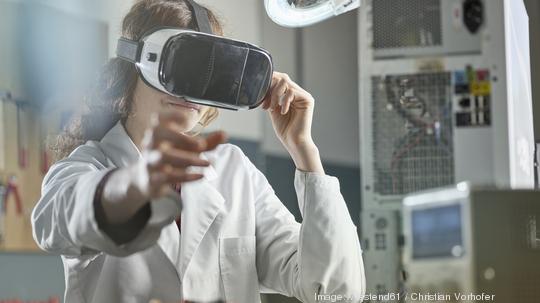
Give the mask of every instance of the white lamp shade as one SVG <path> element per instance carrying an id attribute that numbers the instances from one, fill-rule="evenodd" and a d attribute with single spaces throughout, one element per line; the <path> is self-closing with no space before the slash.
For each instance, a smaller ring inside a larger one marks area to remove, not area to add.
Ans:
<path id="1" fill-rule="evenodd" d="M 313 24 L 349 11 L 359 7 L 360 3 L 360 0 L 264 0 L 265 8 L 268 15 L 274 22 L 282 26 L 289 27 L 299 27 L 311 25 Z"/>

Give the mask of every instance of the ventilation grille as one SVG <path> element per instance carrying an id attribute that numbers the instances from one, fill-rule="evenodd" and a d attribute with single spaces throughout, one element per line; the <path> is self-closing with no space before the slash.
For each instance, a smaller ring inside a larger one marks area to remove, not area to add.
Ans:
<path id="1" fill-rule="evenodd" d="M 376 193 L 383 195 L 400 195 L 421 190 L 448 185 L 454 183 L 454 155 L 452 135 L 452 121 L 451 108 L 452 102 L 451 79 L 450 72 L 377 77 L 372 77 L 372 96 L 373 146 L 374 188 Z"/>
<path id="2" fill-rule="evenodd" d="M 440 0 L 372 0 L 373 16 L 373 43 L 375 49 L 399 48 L 414 47 L 430 47 L 442 45 L 442 31 L 440 5 Z"/>

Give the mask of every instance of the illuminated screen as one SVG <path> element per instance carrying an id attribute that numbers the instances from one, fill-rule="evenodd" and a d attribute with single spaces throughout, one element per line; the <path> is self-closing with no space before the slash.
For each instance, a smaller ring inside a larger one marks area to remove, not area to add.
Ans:
<path id="1" fill-rule="evenodd" d="M 456 257 L 462 255 L 463 249 L 461 226 L 461 209 L 460 205 L 452 205 L 443 207 L 418 210 L 412 211 L 412 231 L 413 253 L 413 258 L 417 259 L 422 258 L 445 257 Z"/>

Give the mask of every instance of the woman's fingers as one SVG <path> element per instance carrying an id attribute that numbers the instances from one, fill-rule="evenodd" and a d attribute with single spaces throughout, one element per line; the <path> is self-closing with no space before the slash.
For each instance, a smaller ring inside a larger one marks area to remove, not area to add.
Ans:
<path id="1" fill-rule="evenodd" d="M 149 170 L 154 171 L 160 171 L 167 167 L 172 167 L 176 169 L 185 169 L 191 166 L 196 166 L 205 167 L 210 165 L 210 162 L 204 159 L 200 158 L 200 153 L 174 148 L 162 145 L 156 149 L 148 153 L 148 164 Z M 200 150 L 206 151 L 213 150 L 218 145 L 226 141 L 226 134 L 220 131 L 210 134 L 207 138 L 201 139 L 202 141 L 201 146 L 204 147 Z"/>
<path id="2" fill-rule="evenodd" d="M 149 147 L 152 148 L 158 148 L 162 143 L 167 142 L 167 145 L 180 149 L 187 150 L 195 152 L 202 152 L 204 145 L 200 139 L 188 136 L 181 133 L 166 126 L 157 126 L 153 131 L 151 143 Z"/>
<path id="3" fill-rule="evenodd" d="M 297 101 L 308 101 L 308 104 L 313 99 L 311 95 L 296 83 L 290 79 L 288 75 L 284 73 L 274 72 L 270 89 L 268 94 L 265 98 L 262 106 L 265 110 L 269 109 L 272 111 L 279 109 L 281 114 L 287 114 L 289 111 L 292 104 Z"/>
<path id="4" fill-rule="evenodd" d="M 269 89 L 267 95 L 266 95 L 262 106 L 265 110 L 269 109 L 273 110 L 275 106 L 275 100 L 274 98 L 276 97 L 277 91 L 283 89 L 278 86 L 285 84 L 284 83 L 284 76 L 285 74 L 274 72 L 272 77 L 272 81 Z"/>
<path id="5" fill-rule="evenodd" d="M 145 167 L 148 177 L 147 181 L 149 186 L 148 191 L 151 197 L 158 197 L 164 194 L 169 190 L 171 184 L 181 183 L 195 181 L 203 178 L 203 174 L 193 172 L 189 167 L 205 167 L 210 165 L 209 161 L 201 158 L 201 153 L 215 149 L 218 145 L 225 142 L 227 137 L 225 133 L 220 131 L 211 134 L 206 137 L 194 137 L 185 135 L 177 122 L 185 118 L 177 113 L 170 111 L 153 115 L 150 127 L 145 134 L 143 141 L 143 149 L 142 153 L 145 161 Z"/>
<path id="6" fill-rule="evenodd" d="M 166 173 L 166 175 L 165 184 L 173 184 L 186 182 L 190 182 L 202 179 L 205 175 L 198 173 L 188 173 L 184 171 L 173 171 Z"/>
<path id="7" fill-rule="evenodd" d="M 204 139 L 206 145 L 203 151 L 207 151 L 215 149 L 218 145 L 226 142 L 227 140 L 227 136 L 225 132 L 221 131 L 217 131 L 210 134 Z"/>
<path id="8" fill-rule="evenodd" d="M 176 168 L 186 168 L 190 166 L 196 166 L 205 167 L 211 165 L 208 161 L 200 158 L 198 154 L 188 152 L 180 150 L 172 150 L 168 150 L 160 151 L 160 159 L 153 163 L 149 163 L 149 168 L 152 170 L 158 170 L 166 166 L 170 166 Z"/>
<path id="9" fill-rule="evenodd" d="M 226 134 L 220 131 L 211 134 L 205 138 L 188 136 L 172 128 L 168 125 L 156 125 L 153 129 L 148 140 L 150 142 L 146 146 L 150 148 L 159 148 L 164 142 L 167 147 L 172 147 L 179 149 L 200 153 L 201 152 L 212 150 L 218 145 L 225 142 L 227 138 Z"/>
<path id="10" fill-rule="evenodd" d="M 280 101 L 288 89 L 287 80 L 286 78 L 281 78 L 280 80 L 273 90 L 271 96 L 271 103 L 270 107 L 271 111 L 276 111 L 277 107 L 281 105 Z"/>
<path id="11" fill-rule="evenodd" d="M 281 79 L 281 78 L 277 72 L 274 72 L 272 76 L 272 79 L 271 84 L 265 97 L 263 101 L 262 108 L 265 110 L 269 108 L 270 108 L 271 102 L 272 93 L 275 87 Z"/>
<path id="12" fill-rule="evenodd" d="M 292 102 L 294 101 L 295 95 L 293 90 L 291 88 L 290 90 L 286 92 L 282 99 L 281 114 L 285 114 L 288 113 L 290 107 Z"/>
<path id="13" fill-rule="evenodd" d="M 152 190 L 151 196 L 161 195 L 163 190 L 169 188 L 173 184 L 188 182 L 196 181 L 201 179 L 205 176 L 200 173 L 189 173 L 185 171 L 175 170 L 171 170 L 166 172 L 161 171 L 152 173 L 150 175 L 151 192 Z"/>

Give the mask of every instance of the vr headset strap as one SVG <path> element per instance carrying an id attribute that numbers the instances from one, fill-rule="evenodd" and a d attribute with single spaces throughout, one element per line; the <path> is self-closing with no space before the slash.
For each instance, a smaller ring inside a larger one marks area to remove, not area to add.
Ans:
<path id="1" fill-rule="evenodd" d="M 140 43 L 136 41 L 131 40 L 121 37 L 118 41 L 116 52 L 117 56 L 122 59 L 126 60 L 133 63 L 137 63 L 138 60 L 140 55 Z"/>
<path id="2" fill-rule="evenodd" d="M 126 60 L 133 63 L 137 63 L 140 58 L 139 58 L 141 50 L 141 43 L 121 37 L 118 41 L 116 52 L 117 56 L 122 59 Z M 209 19 L 206 10 L 194 1 L 192 0 L 185 0 L 191 7 L 192 12 L 195 18 L 194 22 L 198 28 L 199 31 L 209 34 L 213 34 Z"/>
<path id="3" fill-rule="evenodd" d="M 194 14 L 195 18 L 195 22 L 200 32 L 206 33 L 209 34 L 213 34 L 213 33 L 208 16 L 206 10 L 194 1 L 192 0 L 186 0 L 186 2 L 190 5 L 192 9 L 192 13 Z"/>

